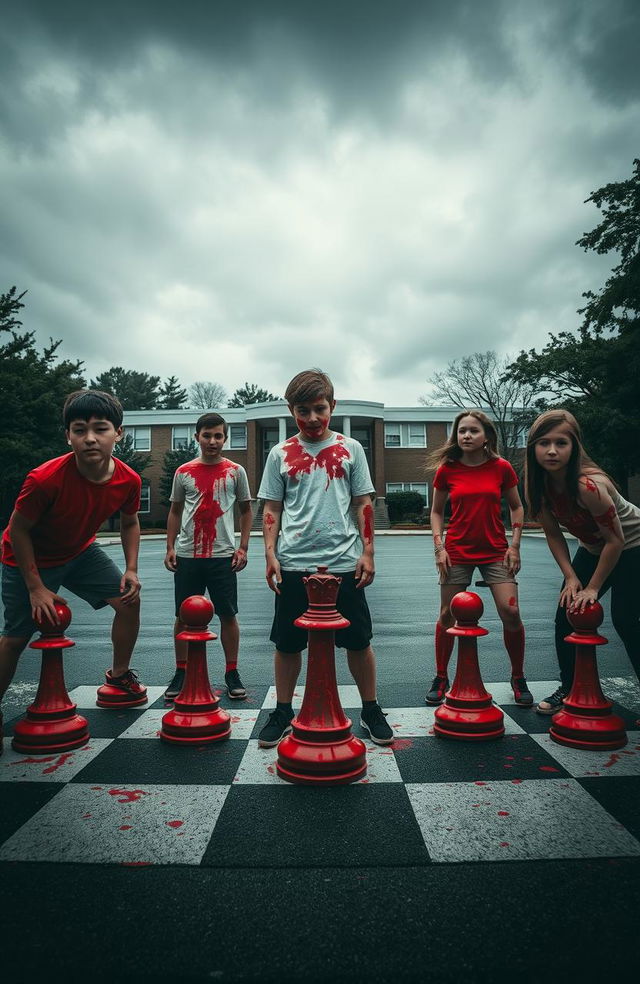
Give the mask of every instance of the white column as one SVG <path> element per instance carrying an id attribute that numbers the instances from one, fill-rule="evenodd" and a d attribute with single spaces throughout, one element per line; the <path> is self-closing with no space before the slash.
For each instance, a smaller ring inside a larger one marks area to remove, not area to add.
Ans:
<path id="1" fill-rule="evenodd" d="M 343 416 L 343 423 L 342 432 L 345 437 L 351 437 L 351 418 L 348 416 Z"/>
<path id="2" fill-rule="evenodd" d="M 286 440 L 286 431 L 287 417 L 279 417 L 278 422 L 279 433 L 278 442 L 281 443 Z"/>

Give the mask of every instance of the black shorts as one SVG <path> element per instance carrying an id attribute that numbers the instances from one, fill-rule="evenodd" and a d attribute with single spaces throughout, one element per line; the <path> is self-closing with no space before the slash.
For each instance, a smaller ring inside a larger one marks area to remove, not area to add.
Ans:
<path id="1" fill-rule="evenodd" d="M 303 580 L 310 572 L 283 571 L 280 587 L 280 595 L 275 594 L 275 611 L 270 638 L 279 651 L 287 653 L 299 652 L 306 649 L 308 641 L 308 631 L 293 625 L 294 620 L 304 613 L 309 606 L 308 598 Z M 352 623 L 348 628 L 337 630 L 335 634 L 335 643 L 337 647 L 353 650 L 362 650 L 367 648 L 372 638 L 372 623 L 364 588 L 357 589 L 355 579 L 355 572 L 337 574 L 341 579 L 337 601 L 337 610 Z"/>
<path id="2" fill-rule="evenodd" d="M 207 590 L 217 616 L 235 616 L 238 610 L 237 601 L 237 576 L 231 566 L 233 557 L 203 558 L 187 558 L 178 556 L 174 579 L 175 607 L 176 617 L 179 617 L 179 609 L 184 600 L 193 595 L 203 595 Z"/>

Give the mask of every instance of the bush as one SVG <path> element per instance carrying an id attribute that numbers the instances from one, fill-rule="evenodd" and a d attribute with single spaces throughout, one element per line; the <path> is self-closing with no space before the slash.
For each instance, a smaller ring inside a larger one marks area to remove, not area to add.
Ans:
<path id="1" fill-rule="evenodd" d="M 419 521 L 426 504 L 425 499 L 418 491 L 405 491 L 399 492 L 387 493 L 386 502 L 390 522 L 395 523 L 407 520 L 415 522 L 417 517 Z"/>

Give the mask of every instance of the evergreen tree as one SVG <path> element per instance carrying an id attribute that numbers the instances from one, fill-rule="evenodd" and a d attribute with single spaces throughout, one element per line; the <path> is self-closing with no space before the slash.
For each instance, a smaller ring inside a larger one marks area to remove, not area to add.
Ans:
<path id="1" fill-rule="evenodd" d="M 256 384 L 245 382 L 244 385 L 236 389 L 233 394 L 228 403 L 228 407 L 242 407 L 246 405 L 264 402 L 280 398 L 270 393 Z"/>
<path id="2" fill-rule="evenodd" d="M 114 455 L 134 470 L 137 474 L 142 475 L 143 471 L 152 463 L 152 457 L 148 454 L 142 454 L 134 450 L 134 440 L 131 434 L 125 434 L 119 442 L 115 446 L 114 451 Z"/>
<path id="3" fill-rule="evenodd" d="M 128 370 L 118 366 L 114 366 L 99 375 L 89 383 L 92 388 L 102 390 L 116 396 L 125 410 L 147 410 L 154 409 L 158 406 L 160 377 L 143 372 Z"/>
<path id="4" fill-rule="evenodd" d="M 161 502 L 166 506 L 170 505 L 170 495 L 174 476 L 177 468 L 181 465 L 191 461 L 199 455 L 199 447 L 193 439 L 186 447 L 179 448 L 175 450 L 169 450 L 165 453 L 163 461 L 163 470 L 159 482 L 159 487 L 161 495 Z"/>
<path id="5" fill-rule="evenodd" d="M 187 389 L 181 388 L 177 376 L 171 375 L 160 388 L 157 404 L 157 409 L 179 409 L 183 407 L 187 400 Z"/>

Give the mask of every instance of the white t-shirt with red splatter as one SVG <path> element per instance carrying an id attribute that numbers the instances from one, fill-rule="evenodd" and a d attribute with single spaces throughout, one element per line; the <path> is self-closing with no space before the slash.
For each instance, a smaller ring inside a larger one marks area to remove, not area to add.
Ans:
<path id="1" fill-rule="evenodd" d="M 354 570 L 363 548 L 357 525 L 351 510 L 351 498 L 375 492 L 364 451 L 359 441 L 335 433 L 323 442 L 308 442 L 297 435 L 273 447 L 268 456 L 258 494 L 259 499 L 282 501 L 281 533 L 277 546 L 277 556 L 283 570 L 314 570 L 321 565 L 328 566 L 331 572 L 346 572 Z"/>
<path id="2" fill-rule="evenodd" d="M 180 533 L 176 541 L 176 552 L 179 557 L 204 558 L 233 556 L 235 548 L 233 503 L 251 500 L 246 470 L 239 464 L 224 458 L 216 464 L 206 464 L 196 459 L 181 466 L 175 471 L 170 498 L 172 502 L 184 502 Z"/>

